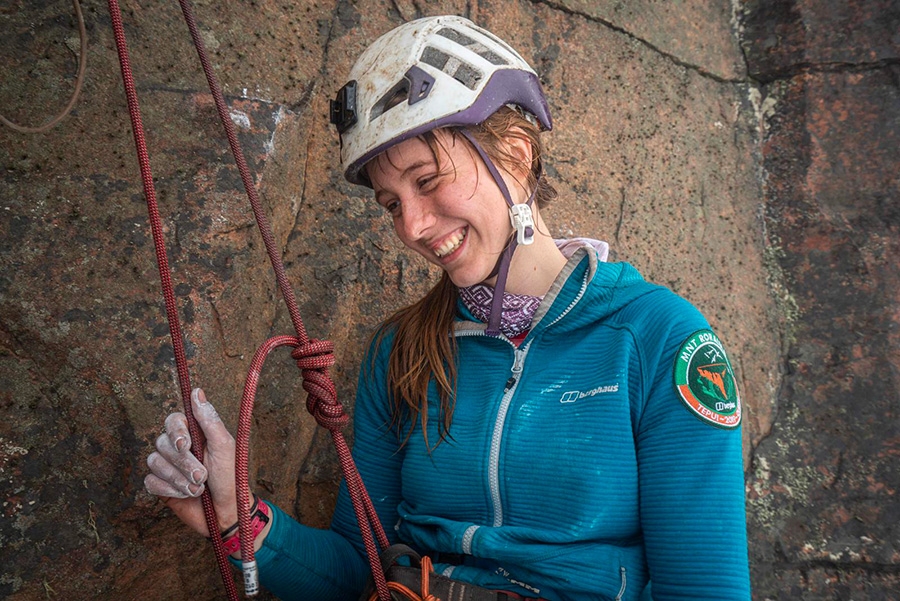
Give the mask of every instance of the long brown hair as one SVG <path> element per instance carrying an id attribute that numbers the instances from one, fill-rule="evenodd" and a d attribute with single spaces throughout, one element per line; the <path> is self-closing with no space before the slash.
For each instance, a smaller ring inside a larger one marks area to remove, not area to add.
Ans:
<path id="1" fill-rule="evenodd" d="M 436 285 L 420 300 L 398 311 L 388 318 L 374 335 L 377 343 L 390 331 L 396 331 L 388 362 L 387 384 L 392 404 L 392 426 L 402 438 L 401 446 L 406 444 L 417 420 L 421 423 L 426 446 L 428 446 L 428 390 L 430 382 L 434 380 L 440 399 L 438 432 L 439 444 L 448 437 L 456 398 L 456 340 L 452 333 L 458 296 L 458 290 L 445 271 Z M 542 175 L 543 148 L 539 128 L 516 110 L 504 106 L 478 126 L 467 129 L 496 165 L 510 173 L 519 173 L 523 170 L 519 158 L 508 150 L 507 139 L 518 138 L 531 144 L 532 158 L 526 181 L 521 183 L 529 193 L 537 187 L 535 202 L 541 210 L 556 198 L 557 192 Z M 440 152 L 446 153 L 434 132 L 427 132 L 419 137 L 429 146 L 436 163 L 440 165 Z M 453 140 L 465 140 L 457 128 L 447 128 Z"/>

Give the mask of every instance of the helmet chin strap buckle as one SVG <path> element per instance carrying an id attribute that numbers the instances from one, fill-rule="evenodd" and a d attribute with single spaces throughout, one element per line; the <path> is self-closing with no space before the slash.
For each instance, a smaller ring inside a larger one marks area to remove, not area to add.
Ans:
<path id="1" fill-rule="evenodd" d="M 526 204 L 515 204 L 509 208 L 511 224 L 516 229 L 517 240 L 517 244 L 522 245 L 531 245 L 534 241 L 534 225 L 533 214 L 530 205 Z"/>

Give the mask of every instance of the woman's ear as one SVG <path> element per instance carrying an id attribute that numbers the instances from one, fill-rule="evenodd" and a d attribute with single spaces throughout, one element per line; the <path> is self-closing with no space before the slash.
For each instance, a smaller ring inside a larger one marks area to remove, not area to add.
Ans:
<path id="1" fill-rule="evenodd" d="M 528 176 L 531 172 L 533 155 L 533 148 L 531 143 L 523 132 L 514 130 L 508 138 L 507 142 L 510 155 L 516 159 L 515 163 L 517 167 L 515 176 L 523 181 L 527 181 Z"/>
<path id="2" fill-rule="evenodd" d="M 529 183 L 532 167 L 532 162 L 534 149 L 531 143 L 525 135 L 515 128 L 506 136 L 504 152 L 510 160 L 504 167 L 515 182 L 518 192 L 515 196 L 519 197 L 515 202 L 525 202 L 530 194 Z M 508 181 L 508 185 L 512 184 Z"/>

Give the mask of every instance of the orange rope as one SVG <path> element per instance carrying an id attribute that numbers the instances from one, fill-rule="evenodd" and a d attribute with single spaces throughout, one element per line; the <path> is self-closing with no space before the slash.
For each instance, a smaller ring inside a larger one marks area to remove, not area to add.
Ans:
<path id="1" fill-rule="evenodd" d="M 430 593 L 430 577 L 433 567 L 431 559 L 427 556 L 423 556 L 420 563 L 421 571 L 421 590 L 419 594 L 401 583 L 390 581 L 386 583 L 388 589 L 396 592 L 404 596 L 410 601 L 442 601 Z M 376 601 L 378 598 L 378 592 L 376 591 L 370 595 L 368 601 Z"/>

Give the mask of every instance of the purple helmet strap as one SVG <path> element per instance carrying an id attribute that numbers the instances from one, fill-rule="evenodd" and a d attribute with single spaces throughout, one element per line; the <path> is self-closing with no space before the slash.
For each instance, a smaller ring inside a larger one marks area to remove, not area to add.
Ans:
<path id="1" fill-rule="evenodd" d="M 469 131 L 461 128 L 460 133 L 466 138 L 479 154 L 496 183 L 507 203 L 511 208 L 514 204 L 507 186 L 504 180 L 494 164 L 483 148 Z"/>
<path id="2" fill-rule="evenodd" d="M 486 334 L 495 337 L 500 335 L 500 326 L 502 314 L 502 305 L 506 282 L 512 257 L 517 245 L 517 238 L 514 234 L 500 257 L 494 271 L 497 275 Z M 510 208 L 514 205 L 511 195 L 505 181 L 492 161 L 483 148 L 467 130 L 461 128 L 460 133 L 467 139 L 480 156 Z M 533 201 L 538 187 L 536 187 L 526 202 L 530 206 Z M 526 235 L 534 235 L 529 230 Z"/>
<path id="3" fill-rule="evenodd" d="M 517 244 L 515 235 L 502 254 L 499 263 L 499 270 L 494 290 L 488 324 L 486 331 L 487 335 L 496 337 L 500 335 L 500 327 L 502 315 L 502 308 L 506 282 L 511 261 L 514 252 Z"/>

